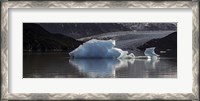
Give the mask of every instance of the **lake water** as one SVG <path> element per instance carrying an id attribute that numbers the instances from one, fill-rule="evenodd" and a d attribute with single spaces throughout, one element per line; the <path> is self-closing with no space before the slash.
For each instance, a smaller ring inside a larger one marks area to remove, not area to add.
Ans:
<path id="1" fill-rule="evenodd" d="M 32 54 L 25 53 L 23 56 L 23 77 L 26 78 L 177 78 L 177 63 L 176 59 L 161 59 L 157 60 L 137 59 L 71 59 L 65 54 L 36 54 L 30 53 Z"/>

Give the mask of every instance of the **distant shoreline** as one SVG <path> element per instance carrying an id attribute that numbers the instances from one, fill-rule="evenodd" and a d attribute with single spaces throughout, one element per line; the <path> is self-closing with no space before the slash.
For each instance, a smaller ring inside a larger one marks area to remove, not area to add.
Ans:
<path id="1" fill-rule="evenodd" d="M 27 55 L 32 54 L 32 55 L 36 54 L 45 55 L 49 54 L 50 55 L 54 55 L 58 54 L 62 55 L 62 54 L 67 56 L 67 58 L 70 58 L 69 54 L 66 52 L 24 52 L 23 55 Z M 161 57 L 157 60 L 171 59 L 174 60 L 172 59 L 177 59 L 177 57 Z M 93 58 L 75 58 L 78 59 L 95 59 Z M 139 60 L 143 60 L 145 59 L 132 58 L 135 59 Z M 110 59 L 108 58 L 102 58 L 103 59 Z M 99 59 L 99 58 L 98 57 L 98 59 Z M 101 59 L 101 58 L 100 58 L 100 59 Z"/>
<path id="2" fill-rule="evenodd" d="M 68 56 L 68 52 L 62 51 L 50 51 L 46 52 L 38 51 L 23 51 L 23 54 L 67 54 Z"/>

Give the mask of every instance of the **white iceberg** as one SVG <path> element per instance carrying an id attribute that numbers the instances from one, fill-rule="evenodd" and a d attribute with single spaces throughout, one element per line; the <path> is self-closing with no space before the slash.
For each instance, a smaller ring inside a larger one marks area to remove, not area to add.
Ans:
<path id="1" fill-rule="evenodd" d="M 146 48 L 145 52 L 144 53 L 146 57 L 147 55 L 148 59 L 157 59 L 159 55 L 155 53 L 155 47 L 150 47 L 152 48 Z"/>
<path id="2" fill-rule="evenodd" d="M 135 57 L 133 53 L 132 53 L 128 55 L 128 51 L 124 51 L 120 49 L 115 47 L 115 40 L 101 40 L 93 39 L 91 40 L 90 40 L 84 43 L 77 48 L 71 52 L 69 53 L 70 57 L 75 58 L 133 58 Z"/>

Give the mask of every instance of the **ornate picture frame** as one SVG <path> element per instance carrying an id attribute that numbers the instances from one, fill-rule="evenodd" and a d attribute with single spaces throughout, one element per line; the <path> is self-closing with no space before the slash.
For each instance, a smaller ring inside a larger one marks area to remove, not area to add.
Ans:
<path id="1" fill-rule="evenodd" d="M 198 82 L 199 76 L 199 1 L 158 1 L 160 2 L 152 1 L 41 1 L 3 1 L 1 7 L 1 74 L 2 78 L 1 89 L 1 100 L 77 100 L 75 99 L 96 100 L 153 100 L 157 99 L 166 100 L 199 100 L 199 80 Z M 9 93 L 9 79 L 8 75 L 9 65 L 8 61 L 9 59 L 9 46 L 8 48 L 9 43 L 8 38 L 9 40 L 9 9 L 13 8 L 11 9 L 18 8 L 26 9 L 31 8 L 188 8 L 192 9 L 192 53 L 193 51 L 192 58 L 192 93 L 119 93 L 64 93 L 13 93 Z"/>

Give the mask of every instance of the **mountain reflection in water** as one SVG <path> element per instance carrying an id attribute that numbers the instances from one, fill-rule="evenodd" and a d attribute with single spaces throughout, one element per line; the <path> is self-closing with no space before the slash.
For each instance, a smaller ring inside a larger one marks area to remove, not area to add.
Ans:
<path id="1" fill-rule="evenodd" d="M 176 78 L 177 76 L 177 66 L 176 59 L 162 59 L 158 60 L 136 59 L 71 59 L 62 54 L 24 54 L 23 59 L 23 77 L 26 78 Z"/>

